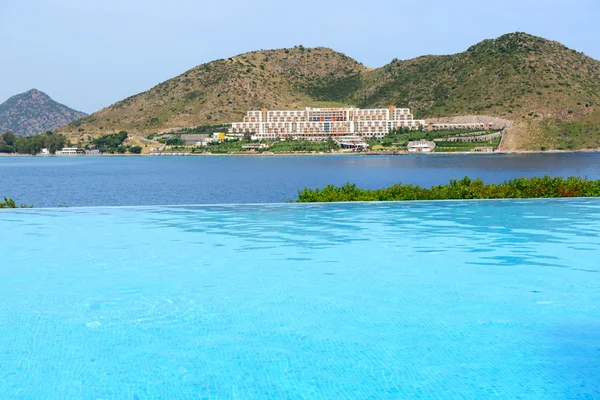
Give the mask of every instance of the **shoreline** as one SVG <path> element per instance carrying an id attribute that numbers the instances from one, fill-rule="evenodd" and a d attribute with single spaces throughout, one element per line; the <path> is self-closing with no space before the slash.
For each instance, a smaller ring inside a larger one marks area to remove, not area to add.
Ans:
<path id="1" fill-rule="evenodd" d="M 0 157 L 29 157 L 74 158 L 121 157 L 211 157 L 253 157 L 324 156 L 401 156 L 420 155 L 424 156 L 447 155 L 475 156 L 514 155 L 539 154 L 561 154 L 584 153 L 600 153 L 600 148 L 594 149 L 564 150 L 519 150 L 497 151 L 489 153 L 481 152 L 418 152 L 396 151 L 342 152 L 332 152 L 328 153 L 318 152 L 289 152 L 273 153 L 269 152 L 259 153 L 252 152 L 244 153 L 196 153 L 179 151 L 154 154 L 111 154 L 89 155 L 40 155 L 8 153 L 0 153 Z"/>

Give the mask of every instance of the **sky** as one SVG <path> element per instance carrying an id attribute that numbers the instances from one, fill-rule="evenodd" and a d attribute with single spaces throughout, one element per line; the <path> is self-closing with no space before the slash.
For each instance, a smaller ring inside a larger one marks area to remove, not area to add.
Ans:
<path id="1" fill-rule="evenodd" d="M 110 0 L 0 0 L 0 103 L 14 95 L 35 88 L 45 92 L 55 100 L 81 111 L 91 113 L 129 96 L 142 92 L 199 64 L 254 50 L 301 46 L 310 47 L 325 46 L 344 53 L 370 67 L 380 67 L 395 58 L 408 59 L 427 54 L 450 54 L 462 51 L 486 38 L 494 38 L 506 33 L 520 31 L 554 40 L 600 60 L 600 0 L 409 0 L 356 1 L 352 0 Z"/>

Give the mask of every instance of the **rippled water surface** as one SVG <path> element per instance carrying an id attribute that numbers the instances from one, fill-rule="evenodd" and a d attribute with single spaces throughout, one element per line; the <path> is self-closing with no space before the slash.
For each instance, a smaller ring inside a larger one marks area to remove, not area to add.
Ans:
<path id="1" fill-rule="evenodd" d="M 556 176 L 587 176 L 592 179 L 600 179 L 600 154 L 475 155 L 329 156 L 271 157 L 0 157 L 0 197 L 5 196 L 36 207 L 75 206 L 252 203 L 274 203 L 295 199 L 299 189 L 323 187 L 329 184 L 342 185 L 349 181 L 363 188 L 380 188 L 401 182 L 428 186 L 447 183 L 451 179 L 467 176 L 483 178 L 486 182 L 495 183 L 522 176 L 539 176 L 545 174 Z"/>
<path id="2" fill-rule="evenodd" d="M 44 399 L 81 398 L 165 399 L 204 398 L 278 399 L 289 398 L 425 398 L 591 399 L 600 397 L 600 200 L 531 200 L 515 201 L 430 202 L 359 204 L 100 208 L 4 211 L 0 213 L 0 392 L 3 398 Z"/>

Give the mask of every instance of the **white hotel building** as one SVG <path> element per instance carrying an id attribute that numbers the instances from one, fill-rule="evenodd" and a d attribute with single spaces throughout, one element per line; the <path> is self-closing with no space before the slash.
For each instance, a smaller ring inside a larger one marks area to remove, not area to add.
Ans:
<path id="1" fill-rule="evenodd" d="M 351 107 L 345 108 L 308 108 L 304 110 L 274 110 L 248 111 L 247 115 L 242 122 L 234 122 L 228 132 L 234 134 L 250 134 L 256 139 L 296 139 L 321 140 L 331 137 L 350 135 L 360 136 L 368 138 L 383 138 L 392 128 L 407 127 L 411 129 L 417 129 L 425 124 L 425 120 L 415 120 L 409 109 L 390 107 L 386 109 L 360 109 Z"/>

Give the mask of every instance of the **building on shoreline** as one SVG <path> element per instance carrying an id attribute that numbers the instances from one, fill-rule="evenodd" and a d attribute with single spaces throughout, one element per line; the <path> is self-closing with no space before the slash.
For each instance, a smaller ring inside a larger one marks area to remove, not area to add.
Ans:
<path id="1" fill-rule="evenodd" d="M 250 134 L 255 139 L 279 140 L 283 139 L 310 140 L 324 140 L 328 138 L 352 135 L 361 137 L 379 139 L 384 138 L 391 129 L 404 127 L 413 130 L 419 129 L 425 125 L 425 120 L 415 120 L 409 109 L 390 107 L 383 109 L 360 109 L 352 107 L 340 108 L 314 108 L 308 107 L 304 110 L 274 110 L 248 111 L 247 115 L 242 122 L 234 122 L 229 130 L 229 134 Z"/>
<path id="2" fill-rule="evenodd" d="M 55 155 L 85 155 L 85 150 L 82 148 L 63 148 L 62 150 L 58 151 L 56 151 Z"/>
<path id="3" fill-rule="evenodd" d="M 368 151 L 369 147 L 368 143 L 366 143 L 362 137 L 354 135 L 345 136 L 336 138 L 334 140 L 340 147 L 342 149 L 349 149 L 355 151 Z"/>
<path id="4" fill-rule="evenodd" d="M 254 143 L 250 144 L 246 144 L 242 145 L 242 149 L 246 151 L 253 151 L 264 150 L 269 148 L 269 146 L 263 143 L 258 144 Z"/>
<path id="5" fill-rule="evenodd" d="M 423 140 L 419 140 L 417 141 L 410 141 L 408 144 L 407 148 L 408 152 L 432 152 L 434 151 L 436 147 L 436 143 L 432 141 Z"/>

